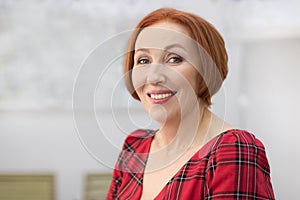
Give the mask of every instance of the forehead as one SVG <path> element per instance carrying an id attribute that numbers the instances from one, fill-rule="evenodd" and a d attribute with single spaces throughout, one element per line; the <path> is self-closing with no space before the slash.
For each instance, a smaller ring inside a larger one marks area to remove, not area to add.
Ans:
<path id="1" fill-rule="evenodd" d="M 190 37 L 187 30 L 184 26 L 175 23 L 165 22 L 161 22 L 148 27 L 143 29 L 139 34 L 136 40 L 135 47 L 135 49 L 145 48 L 164 49 L 168 46 L 175 45 L 173 44 L 178 44 L 182 46 L 186 49 L 192 49 L 196 47 L 194 46 L 197 46 L 196 42 L 191 38 Z"/>

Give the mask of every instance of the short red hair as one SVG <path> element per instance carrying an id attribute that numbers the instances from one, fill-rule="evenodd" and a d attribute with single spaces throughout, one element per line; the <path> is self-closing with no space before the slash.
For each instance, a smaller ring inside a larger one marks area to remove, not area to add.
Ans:
<path id="1" fill-rule="evenodd" d="M 129 91 L 135 99 L 139 100 L 139 98 L 133 87 L 131 76 L 131 71 L 134 65 L 135 42 L 141 30 L 162 21 L 168 21 L 180 24 L 188 30 L 191 38 L 197 42 L 202 49 L 202 51 L 205 50 L 205 55 L 199 55 L 203 66 L 200 67 L 200 72 L 201 78 L 199 82 L 200 85 L 198 95 L 209 107 L 211 104 L 211 98 L 220 88 L 228 72 L 228 58 L 224 41 L 222 37 L 212 24 L 200 17 L 194 14 L 177 10 L 172 8 L 161 8 L 150 13 L 141 20 L 136 27 L 129 40 L 124 60 L 124 65 L 125 83 Z"/>

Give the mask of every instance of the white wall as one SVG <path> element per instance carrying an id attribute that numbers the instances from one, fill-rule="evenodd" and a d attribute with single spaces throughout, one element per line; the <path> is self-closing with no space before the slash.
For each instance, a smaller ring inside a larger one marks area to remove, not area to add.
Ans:
<path id="1" fill-rule="evenodd" d="M 110 122 L 111 118 L 110 114 L 104 112 L 104 116 L 101 125 L 107 136 L 101 134 L 100 129 L 94 130 L 87 128 L 85 132 L 77 132 L 73 117 L 73 112 L 69 111 L 44 111 L 28 111 L 0 112 L 0 132 L 1 136 L 0 145 L 0 173 L 49 173 L 55 175 L 56 193 L 57 199 L 63 200 L 68 199 L 75 200 L 83 198 L 84 192 L 85 175 L 90 172 L 102 172 L 111 173 L 125 135 L 122 131 L 129 129 L 134 130 L 135 128 L 133 124 L 122 125 L 118 127 Z M 142 111 L 133 110 L 129 112 L 136 120 L 140 127 L 151 123 Z M 81 115 L 83 121 L 91 121 L 90 119 L 94 117 L 94 113 L 85 113 L 84 111 Z M 127 111 L 121 110 L 117 112 L 121 119 L 127 120 L 129 115 Z M 88 138 L 84 136 L 97 130 L 100 138 Z M 109 144 L 117 149 L 104 148 L 108 141 L 111 137 L 115 139 Z M 89 142 L 96 139 L 95 143 L 98 149 L 93 149 Z M 86 143 L 86 147 L 81 143 Z M 101 150 L 100 154 L 96 151 Z"/>
<path id="2" fill-rule="evenodd" d="M 0 115 L 1 127 L 0 125 L 1 140 L 0 150 L 1 166 L 0 173 L 50 173 L 55 175 L 56 193 L 57 199 L 81 199 L 84 181 L 84 176 L 89 170 L 102 171 L 107 169 L 90 157 L 82 146 L 74 130 L 72 112 L 53 112 L 49 111 L 37 112 L 27 111 L 29 112 L 1 112 Z"/>
<path id="3" fill-rule="evenodd" d="M 245 120 L 245 128 L 254 131 L 258 137 L 262 139 L 266 146 L 271 166 L 274 188 L 277 195 L 277 199 L 298 199 L 298 195 L 297 188 L 299 188 L 298 180 L 300 176 L 297 172 L 300 166 L 299 155 L 299 147 L 298 142 L 300 138 L 299 121 L 300 108 L 298 105 L 300 101 L 300 92 L 299 88 L 300 84 L 300 59 L 299 55 L 300 49 L 300 37 L 288 39 L 286 38 L 273 39 L 253 42 L 245 44 L 244 55 L 244 70 L 242 74 L 244 85 L 243 93 L 247 99 L 243 112 L 243 116 Z"/>

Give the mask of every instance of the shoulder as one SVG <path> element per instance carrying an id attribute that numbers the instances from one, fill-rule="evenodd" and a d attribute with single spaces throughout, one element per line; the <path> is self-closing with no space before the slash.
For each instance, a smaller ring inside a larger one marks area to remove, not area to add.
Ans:
<path id="1" fill-rule="evenodd" d="M 250 132 L 243 130 L 234 129 L 225 132 L 219 135 L 215 144 L 211 152 L 206 170 L 207 192 L 207 196 L 214 200 L 214 197 L 221 198 L 235 199 L 236 198 L 245 196 L 262 199 L 274 199 L 274 195 L 270 178 L 270 170 L 263 143 Z"/>
<path id="2" fill-rule="evenodd" d="M 147 141 L 151 142 L 150 141 L 155 132 L 154 130 L 146 129 L 138 129 L 129 134 L 126 138 L 123 145 L 123 149 L 129 149 L 126 147 L 130 146 L 132 148 L 137 148 L 141 143 L 145 143 Z"/>
<path id="3" fill-rule="evenodd" d="M 215 148 L 219 149 L 220 148 L 229 147 L 233 147 L 248 146 L 252 146 L 258 148 L 264 149 L 264 146 L 262 142 L 257 138 L 256 138 L 254 134 L 246 130 L 236 129 L 231 129 L 220 134 L 217 141 L 215 145 Z"/>
<path id="4" fill-rule="evenodd" d="M 232 129 L 220 134 L 211 152 L 211 155 L 216 162 L 221 163 L 234 163 L 239 164 L 244 163 L 258 166 L 259 168 L 264 169 L 269 168 L 264 145 L 258 138 L 256 138 L 254 134 L 249 132 L 245 130 L 236 129 Z"/>
<path id="5" fill-rule="evenodd" d="M 154 135 L 155 131 L 150 129 L 138 129 L 132 132 L 126 137 L 125 141 L 128 142 L 133 142 L 137 140 L 150 138 L 151 137 Z"/>
<path id="6" fill-rule="evenodd" d="M 142 172 L 145 166 L 146 161 L 148 152 L 151 144 L 151 139 L 154 133 L 154 131 L 153 130 L 149 130 L 139 129 L 129 134 L 126 138 L 123 144 L 123 146 L 118 158 L 115 168 L 119 170 L 120 171 L 132 173 L 138 173 Z"/>

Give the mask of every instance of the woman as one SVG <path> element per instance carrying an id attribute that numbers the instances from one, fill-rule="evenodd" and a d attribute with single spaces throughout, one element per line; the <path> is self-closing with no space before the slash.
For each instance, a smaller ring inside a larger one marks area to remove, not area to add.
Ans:
<path id="1" fill-rule="evenodd" d="M 149 130 L 138 130 L 130 134 L 124 142 L 123 149 L 115 166 L 112 183 L 108 192 L 107 199 L 203 199 L 274 199 L 270 177 L 270 171 L 263 144 L 250 133 L 233 127 L 212 113 L 209 109 L 211 105 L 211 97 L 219 90 L 228 72 L 227 63 L 228 59 L 223 39 L 214 27 L 202 18 L 193 14 L 169 8 L 161 8 L 149 14 L 138 24 L 129 41 L 128 50 L 125 56 L 124 68 L 126 85 L 133 97 L 141 101 L 145 109 L 152 118 L 156 120 L 159 128 L 157 131 Z"/>

